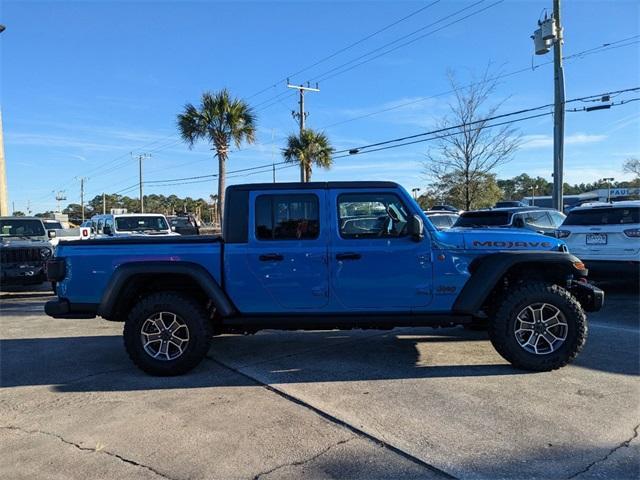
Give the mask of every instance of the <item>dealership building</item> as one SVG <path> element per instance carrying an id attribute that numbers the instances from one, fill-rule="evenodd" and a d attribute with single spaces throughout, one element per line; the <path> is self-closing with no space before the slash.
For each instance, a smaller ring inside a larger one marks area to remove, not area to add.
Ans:
<path id="1" fill-rule="evenodd" d="M 613 188 L 609 189 L 605 188 L 574 195 L 566 195 L 563 197 L 565 209 L 574 207 L 587 202 L 602 202 L 627 200 L 640 198 L 640 187 L 632 188 Z M 524 197 L 522 201 L 530 205 L 545 207 L 552 207 L 552 196 L 538 196 L 536 197 Z"/>

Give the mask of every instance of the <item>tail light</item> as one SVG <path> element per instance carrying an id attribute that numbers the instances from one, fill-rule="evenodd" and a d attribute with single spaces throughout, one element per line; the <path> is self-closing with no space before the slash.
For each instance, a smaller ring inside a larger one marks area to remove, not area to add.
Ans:
<path id="1" fill-rule="evenodd" d="M 638 228 L 634 228 L 636 229 L 630 229 L 624 230 L 624 234 L 628 237 L 633 238 L 640 238 L 640 229 Z"/>
<path id="2" fill-rule="evenodd" d="M 556 238 L 566 238 L 570 236 L 571 232 L 566 230 L 556 230 L 555 233 Z"/>

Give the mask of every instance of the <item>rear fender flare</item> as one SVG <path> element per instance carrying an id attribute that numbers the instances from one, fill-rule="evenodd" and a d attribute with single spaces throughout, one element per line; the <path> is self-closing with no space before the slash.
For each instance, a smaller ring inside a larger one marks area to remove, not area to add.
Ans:
<path id="1" fill-rule="evenodd" d="M 133 262 L 124 264 L 116 268 L 104 292 L 97 312 L 99 316 L 108 319 L 114 314 L 121 294 L 132 277 L 142 274 L 147 275 L 174 274 L 187 276 L 193 279 L 202 289 L 216 306 L 217 311 L 221 316 L 226 317 L 235 315 L 236 309 L 232 302 L 216 281 L 204 267 L 192 262 L 179 262 L 156 261 L 152 262 Z"/>

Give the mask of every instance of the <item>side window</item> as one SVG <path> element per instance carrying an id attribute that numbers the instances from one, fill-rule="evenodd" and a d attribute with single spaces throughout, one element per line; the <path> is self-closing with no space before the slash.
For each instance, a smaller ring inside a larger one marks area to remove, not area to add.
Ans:
<path id="1" fill-rule="evenodd" d="M 98 233 L 102 233 L 104 224 L 102 219 L 99 219 L 97 225 L 97 231 Z"/>
<path id="2" fill-rule="evenodd" d="M 365 238 L 379 238 L 402 237 L 407 235 L 408 211 L 396 195 L 389 193 L 377 193 L 340 194 L 338 198 L 338 209 L 339 231 L 341 237 L 354 239 Z"/>
<path id="3" fill-rule="evenodd" d="M 257 240 L 311 240 L 319 237 L 319 205 L 318 196 L 311 194 L 293 194 L 291 195 L 261 195 L 256 198 L 255 207 L 255 232 Z"/>

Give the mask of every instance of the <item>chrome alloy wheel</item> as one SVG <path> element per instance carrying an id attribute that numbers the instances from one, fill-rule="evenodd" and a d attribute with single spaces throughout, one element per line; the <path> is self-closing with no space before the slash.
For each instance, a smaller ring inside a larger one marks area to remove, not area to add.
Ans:
<path id="1" fill-rule="evenodd" d="M 568 332 L 568 325 L 565 316 L 556 306 L 546 303 L 535 303 L 525 307 L 517 316 L 514 326 L 514 331 L 515 337 L 518 343 L 525 351 L 539 355 L 549 354 L 555 351 L 565 342 Z"/>
<path id="2" fill-rule="evenodd" d="M 155 359 L 165 361 L 174 360 L 182 355 L 188 346 L 189 340 L 189 330 L 182 318 L 175 314 L 170 312 L 158 312 L 149 317 L 143 322 L 140 333 L 143 347 L 146 353 Z"/>

